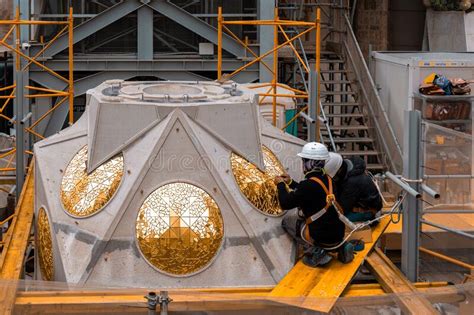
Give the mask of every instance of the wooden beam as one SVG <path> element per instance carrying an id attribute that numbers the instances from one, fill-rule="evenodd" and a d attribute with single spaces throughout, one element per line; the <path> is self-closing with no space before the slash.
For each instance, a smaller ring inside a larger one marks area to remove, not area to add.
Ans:
<path id="1" fill-rule="evenodd" d="M 387 257 L 380 249 L 376 249 L 366 258 L 367 265 L 368 267 L 376 277 L 385 292 L 391 293 L 395 293 L 396 300 L 402 311 L 402 312 L 412 314 L 438 314 L 438 313 L 427 299 L 418 293 L 415 287 Z"/>
<path id="2" fill-rule="evenodd" d="M 383 295 L 387 294 L 379 283 L 371 283 L 369 284 L 353 284 L 347 287 L 343 294 L 340 296 L 345 297 L 368 296 Z M 418 291 L 422 292 L 426 292 L 433 288 L 445 287 L 449 285 L 448 282 L 421 282 L 417 283 L 414 283 L 414 285 Z"/>
<path id="3" fill-rule="evenodd" d="M 148 291 L 141 289 L 117 289 L 119 290 L 88 291 L 33 291 L 19 292 L 16 298 L 15 311 L 22 313 L 46 313 L 50 314 L 81 313 L 85 310 L 89 313 L 134 313 L 143 314 L 146 304 L 145 296 Z M 169 296 L 173 300 L 169 306 L 169 311 L 208 311 L 229 310 L 240 311 L 262 309 L 268 310 L 272 308 L 281 310 L 282 306 L 289 312 L 288 306 L 278 303 L 273 303 L 264 297 L 271 292 L 271 288 L 267 287 L 255 288 L 220 288 L 198 289 L 183 289 L 170 291 Z M 347 307 L 368 305 L 394 305 L 393 297 L 385 293 L 379 284 L 359 284 L 350 286 L 345 293 L 345 298 L 339 300 L 337 305 Z M 433 302 L 440 300 L 450 302 L 460 302 L 462 297 L 456 288 L 448 286 L 446 282 L 438 283 L 420 283 L 414 284 L 418 289 L 429 297 L 430 291 L 434 291 L 433 296 Z"/>
<path id="4" fill-rule="evenodd" d="M 33 223 L 34 203 L 34 165 L 32 161 L 26 180 L 26 184 L 23 187 L 15 212 L 16 216 L 12 219 L 12 224 L 9 228 L 3 249 L 0 258 L 0 314 L 11 314 L 13 310 L 17 288 L 18 280 L 22 274 L 24 258 L 30 235 L 31 228 Z"/>
<path id="5" fill-rule="evenodd" d="M 325 312 L 330 312 L 339 297 L 344 291 L 358 270 L 367 255 L 372 249 L 390 222 L 389 217 L 385 217 L 381 221 L 372 231 L 372 236 L 373 242 L 365 244 L 364 250 L 356 253 L 354 260 L 350 263 L 344 264 L 336 260 L 324 267 L 312 268 L 305 265 L 300 260 L 295 266 L 279 283 L 268 296 L 283 303 L 295 306 L 316 311 Z"/>
<path id="6" fill-rule="evenodd" d="M 0 185 L 14 185 L 16 184 L 16 180 L 15 176 L 3 176 L 1 177 L 0 178 Z"/>

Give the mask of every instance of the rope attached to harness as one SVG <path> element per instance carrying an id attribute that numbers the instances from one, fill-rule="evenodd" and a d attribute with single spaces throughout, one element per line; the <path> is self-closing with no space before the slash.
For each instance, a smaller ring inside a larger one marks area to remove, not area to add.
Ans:
<path id="1" fill-rule="evenodd" d="M 322 187 L 326 194 L 326 203 L 325 207 L 310 217 L 306 219 L 305 226 L 301 230 L 301 238 L 313 246 L 311 239 L 308 226 L 315 221 L 324 215 L 331 206 L 335 208 L 340 220 L 351 229 L 351 230 L 341 242 L 335 246 L 323 249 L 327 250 L 333 250 L 338 248 L 346 242 L 356 231 L 368 226 L 377 221 L 378 221 L 387 216 L 392 216 L 396 209 L 399 209 L 407 194 L 406 192 L 400 195 L 397 201 L 386 214 L 376 217 L 375 219 L 360 223 L 356 225 L 352 222 L 343 214 L 343 210 L 337 202 L 334 194 L 333 193 L 332 178 L 326 175 L 328 180 L 328 187 L 318 178 L 312 177 L 309 179 L 317 183 Z M 376 184 L 379 194 L 383 197 L 378 185 Z M 386 202 L 383 198 L 384 203 Z"/>

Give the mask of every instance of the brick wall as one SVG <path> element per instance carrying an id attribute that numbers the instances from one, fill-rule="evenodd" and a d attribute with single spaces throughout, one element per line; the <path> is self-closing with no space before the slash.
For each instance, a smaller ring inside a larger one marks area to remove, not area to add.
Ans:
<path id="1" fill-rule="evenodd" d="M 389 6 L 389 0 L 361 0 L 363 1 L 358 1 L 354 21 L 354 26 L 355 34 L 359 42 L 359 44 L 363 53 L 366 58 L 368 57 L 369 45 L 372 45 L 372 50 L 388 50 L 388 28 Z"/>

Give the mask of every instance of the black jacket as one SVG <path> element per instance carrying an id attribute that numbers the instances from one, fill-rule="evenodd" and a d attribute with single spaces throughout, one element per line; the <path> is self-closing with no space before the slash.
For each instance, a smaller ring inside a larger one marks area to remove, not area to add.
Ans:
<path id="1" fill-rule="evenodd" d="M 324 208 L 326 204 L 326 194 L 321 186 L 308 178 L 312 177 L 316 177 L 321 180 L 328 186 L 327 176 L 319 172 L 311 172 L 305 175 L 306 179 L 298 183 L 293 181 L 290 185 L 291 190 L 287 190 L 287 186 L 283 183 L 277 184 L 280 206 L 285 210 L 289 210 L 297 207 L 301 209 L 305 217 L 307 218 Z M 338 243 L 343 239 L 345 230 L 344 224 L 340 221 L 336 211 L 333 207 L 330 207 L 325 215 L 309 225 L 309 229 L 310 235 L 318 245 L 332 245 Z"/>
<path id="2" fill-rule="evenodd" d="M 359 157 L 353 157 L 344 161 L 345 174 L 341 175 L 339 180 L 335 183 L 336 187 L 336 199 L 345 212 L 351 212 L 354 207 L 362 208 L 367 210 L 370 209 L 380 210 L 383 206 L 382 200 L 376 187 L 369 175 L 366 172 L 366 165 L 364 160 Z"/>

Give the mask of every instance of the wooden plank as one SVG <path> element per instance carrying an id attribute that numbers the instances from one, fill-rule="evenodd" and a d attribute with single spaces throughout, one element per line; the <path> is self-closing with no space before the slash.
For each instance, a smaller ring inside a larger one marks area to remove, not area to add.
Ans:
<path id="1" fill-rule="evenodd" d="M 337 299 L 343 292 L 348 285 L 369 252 L 370 252 L 390 221 L 389 217 L 385 217 L 381 221 L 373 230 L 372 235 L 374 242 L 365 244 L 364 250 L 356 253 L 354 260 L 348 264 L 344 264 L 335 259 L 331 263 L 324 267 L 312 268 L 305 265 L 300 260 L 269 294 L 269 298 L 292 305 L 320 312 L 329 312 L 334 305 Z"/>
<path id="2" fill-rule="evenodd" d="M 369 296 L 383 295 L 386 294 L 382 287 L 379 283 L 371 283 L 369 284 L 353 284 L 347 287 L 343 294 L 341 295 L 342 297 Z M 433 288 L 445 287 L 449 285 L 448 282 L 421 282 L 417 283 L 414 283 L 414 285 L 418 291 L 422 292 L 426 292 Z"/>
<path id="3" fill-rule="evenodd" d="M 16 299 L 15 312 L 28 314 L 32 313 L 57 314 L 73 313 L 77 314 L 92 313 L 105 313 L 109 314 L 114 313 L 120 314 L 125 313 L 137 313 L 142 314 L 146 313 L 147 302 L 144 297 L 148 291 L 144 290 L 136 290 L 130 289 L 128 293 L 124 292 L 105 294 L 100 293 L 95 295 L 82 296 L 81 294 L 73 295 L 30 295 L 29 292 L 20 293 Z M 239 311 L 263 309 L 277 304 L 267 300 L 264 296 L 253 296 L 238 294 L 226 294 L 199 292 L 173 291 L 168 291 L 169 295 L 172 301 L 169 305 L 169 312 L 178 312 L 189 311 L 193 312 L 206 311 L 239 310 Z"/>
<path id="4" fill-rule="evenodd" d="M 55 283 L 54 290 L 38 291 L 30 291 L 18 292 L 17 298 L 44 297 L 55 298 L 73 296 L 79 296 L 86 299 L 90 296 L 100 296 L 104 297 L 122 295 L 126 296 L 135 294 L 142 295 L 146 294 L 150 290 L 132 288 L 100 290 L 74 290 L 66 285 Z M 230 287 L 192 288 L 176 289 L 170 290 L 174 293 L 194 293 L 192 292 L 203 293 L 234 294 L 248 295 L 266 296 L 273 290 L 274 286 L 266 286 L 262 287 Z M 371 295 L 363 293 L 375 290 L 381 294 L 386 294 L 379 283 L 370 283 L 368 284 L 352 284 L 344 291 L 343 296 L 360 295 Z M 418 290 L 425 291 L 434 288 L 449 286 L 449 282 L 419 282 L 413 284 Z"/>
<path id="5" fill-rule="evenodd" d="M 56 313 L 60 314 L 71 313 L 81 313 L 85 310 L 89 313 L 132 313 L 143 314 L 146 303 L 144 297 L 148 291 L 141 289 L 118 289 L 119 290 L 83 291 L 33 291 L 19 292 L 16 298 L 15 311 L 26 313 Z M 171 311 L 195 311 L 230 310 L 239 311 L 261 309 L 268 310 L 273 307 L 283 308 L 280 303 L 270 303 L 264 296 L 269 293 L 271 288 L 259 288 L 218 288 L 196 289 L 182 289 L 169 291 L 169 296 L 173 300 L 169 306 Z M 385 293 L 379 284 L 360 284 L 358 285 L 351 285 L 348 291 L 354 291 L 354 294 L 348 294 L 342 303 L 352 303 L 358 305 L 368 304 L 367 299 L 360 299 L 360 296 L 368 296 L 361 293 L 368 293 L 372 296 L 378 296 L 380 304 L 393 304 L 392 298 Z M 418 283 L 414 285 L 421 291 L 426 293 L 431 289 L 445 289 L 435 294 L 435 301 L 439 299 L 440 294 L 444 295 L 443 300 L 452 301 L 458 301 L 459 297 L 455 296 L 456 289 L 450 289 L 445 283 Z"/>
<path id="6" fill-rule="evenodd" d="M 461 230 L 466 232 L 470 232 L 474 231 L 474 215 L 467 213 L 463 214 L 463 213 L 454 214 L 456 213 L 445 213 L 441 214 L 427 213 L 429 214 L 424 214 L 423 218 L 429 221 L 451 227 L 452 228 Z M 402 216 L 400 222 L 396 224 L 391 224 L 385 233 L 386 234 L 401 234 L 402 230 Z M 426 233 L 435 232 L 446 233 L 446 232 L 435 227 L 430 226 L 422 223 L 422 231 Z"/>
<path id="7" fill-rule="evenodd" d="M 431 226 L 426 224 L 421 224 L 421 229 L 424 234 L 430 235 L 423 240 L 425 246 L 433 248 L 443 248 L 447 249 L 460 248 L 468 248 L 472 242 L 471 240 Z M 467 213 L 444 213 L 440 214 L 436 213 L 427 213 L 422 217 L 426 220 L 466 232 L 474 232 L 474 215 Z M 401 215 L 399 223 L 390 225 L 384 233 L 384 248 L 400 250 L 402 227 L 403 215 Z"/>
<path id="8" fill-rule="evenodd" d="M 18 202 L 12 224 L 9 229 L 3 250 L 0 257 L 0 314 L 11 314 L 14 306 L 17 287 L 17 281 L 22 274 L 24 258 L 29 239 L 31 228 L 33 223 L 34 203 L 34 166 L 31 162 L 27 178 Z M 16 280 L 14 281 L 6 281 L 8 280 Z"/>
<path id="9" fill-rule="evenodd" d="M 367 265 L 379 282 L 384 290 L 389 293 L 395 293 L 397 303 L 403 312 L 411 314 L 438 314 L 438 313 L 427 299 L 416 292 L 417 291 L 415 287 L 388 258 L 383 253 L 381 250 L 376 248 L 366 259 Z"/>

